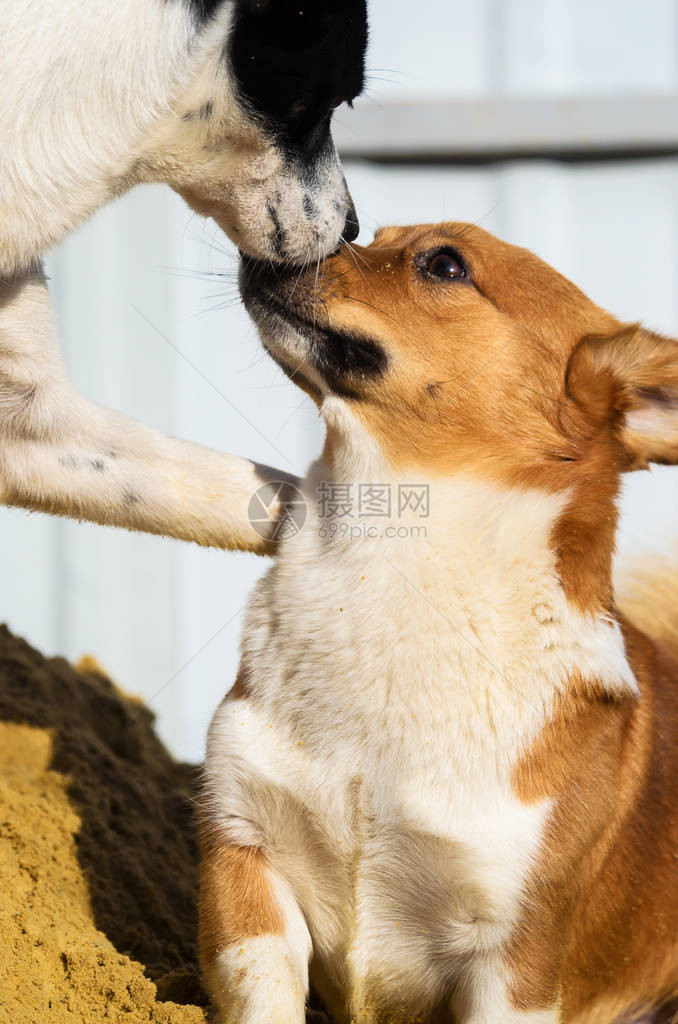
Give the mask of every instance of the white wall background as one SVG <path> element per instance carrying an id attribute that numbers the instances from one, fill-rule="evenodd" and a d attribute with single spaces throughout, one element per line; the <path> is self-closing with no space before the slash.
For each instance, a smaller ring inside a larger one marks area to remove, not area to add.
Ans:
<path id="1" fill-rule="evenodd" d="M 321 430 L 315 409 L 261 353 L 255 334 L 237 303 L 234 252 L 212 225 L 192 215 L 167 189 L 144 187 L 103 211 L 50 257 L 49 266 L 68 366 L 83 393 L 172 433 L 300 472 L 321 446 Z M 210 715 L 236 675 L 241 610 L 251 585 L 266 564 L 252 556 L 206 551 L 171 541 L 0 509 L 0 618 L 46 652 L 75 657 L 91 651 L 125 689 L 143 694 L 158 714 L 161 734 L 179 756 L 199 760 Z M 515 162 L 481 167 L 348 165 L 347 170 L 367 242 L 377 224 L 452 219 L 476 221 L 513 242 L 531 247 L 614 313 L 678 336 L 678 159 L 651 159 L 612 163 Z M 371 81 L 366 103 L 470 97 L 666 93 L 678 89 L 678 13 L 671 0 L 557 0 L 480 0 L 465 7 L 435 0 L 417 8 L 405 0 L 372 0 Z M 678 531 L 678 470 L 656 469 L 630 479 L 625 493 L 620 548 L 625 557 L 649 547 L 662 550 Z M 350 111 L 339 115 L 350 131 Z"/>

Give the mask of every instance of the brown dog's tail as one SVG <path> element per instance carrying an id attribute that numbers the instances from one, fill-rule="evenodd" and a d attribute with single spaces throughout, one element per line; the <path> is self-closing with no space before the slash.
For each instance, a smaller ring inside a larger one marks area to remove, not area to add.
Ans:
<path id="1" fill-rule="evenodd" d="M 633 624 L 653 638 L 665 644 L 678 656 L 678 558 L 664 558 L 657 556 L 622 572 L 618 581 L 616 598 L 618 608 Z"/>

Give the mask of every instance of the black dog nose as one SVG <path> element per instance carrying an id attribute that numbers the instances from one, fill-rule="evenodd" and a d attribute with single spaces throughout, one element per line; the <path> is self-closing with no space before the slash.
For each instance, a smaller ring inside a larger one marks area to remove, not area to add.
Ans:
<path id="1" fill-rule="evenodd" d="M 347 198 L 347 212 L 344 227 L 342 233 L 342 241 L 349 243 L 355 240 L 358 236 L 360 227 L 357 215 L 353 201 L 349 194 Z"/>

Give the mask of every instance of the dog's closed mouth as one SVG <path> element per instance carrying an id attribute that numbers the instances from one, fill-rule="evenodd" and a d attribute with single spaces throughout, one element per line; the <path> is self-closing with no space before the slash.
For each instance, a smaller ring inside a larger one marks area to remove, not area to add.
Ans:
<path id="1" fill-rule="evenodd" d="M 255 288 L 245 286 L 243 293 L 245 304 L 250 313 L 276 343 L 281 342 L 284 350 L 284 334 L 291 328 L 307 345 L 305 359 L 322 378 L 333 392 L 347 398 L 359 399 L 360 393 L 352 383 L 380 377 L 386 371 L 388 360 L 383 347 L 371 338 L 353 331 L 338 330 L 329 325 L 324 311 L 318 310 L 318 318 L 311 321 L 285 303 L 267 287 L 260 284 Z M 263 338 L 266 348 L 286 372 L 290 373 L 290 367 L 277 351 L 273 351 Z"/>
<path id="2" fill-rule="evenodd" d="M 265 315 L 281 320 L 312 343 L 322 340 L 329 328 L 323 321 L 315 319 L 311 321 L 307 319 L 281 301 L 278 297 L 267 290 L 261 289 L 256 296 L 256 300 L 261 307 Z"/>

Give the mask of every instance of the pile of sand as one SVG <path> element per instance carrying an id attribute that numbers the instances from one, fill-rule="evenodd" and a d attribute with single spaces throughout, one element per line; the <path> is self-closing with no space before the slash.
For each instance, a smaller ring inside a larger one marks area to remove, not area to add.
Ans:
<path id="1" fill-rule="evenodd" d="M 95 668 L 77 671 L 62 659 L 46 659 L 0 626 L 0 1023 L 5 1024 L 97 1024 L 101 1021 L 154 1024 L 204 1024 L 206 999 L 200 985 L 196 952 L 196 896 L 198 855 L 195 824 L 196 769 L 174 762 L 154 734 L 151 713 L 137 701 L 127 698 Z"/>

